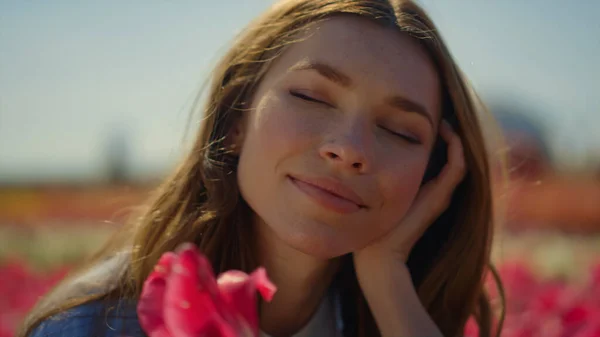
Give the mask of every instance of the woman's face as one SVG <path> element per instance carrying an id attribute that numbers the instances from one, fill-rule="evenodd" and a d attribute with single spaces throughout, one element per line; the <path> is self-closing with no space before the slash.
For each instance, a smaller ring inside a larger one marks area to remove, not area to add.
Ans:
<path id="1" fill-rule="evenodd" d="M 327 258 L 334 257 L 358 250 L 387 233 L 397 225 L 411 205 L 419 189 L 437 133 L 440 116 L 440 85 L 436 71 L 427 54 L 414 39 L 396 31 L 384 28 L 364 19 L 341 15 L 322 22 L 312 30 L 308 38 L 289 47 L 272 65 L 253 97 L 251 109 L 239 125 L 241 148 L 238 172 L 238 180 L 242 196 L 256 213 L 260 230 L 307 254 Z"/>

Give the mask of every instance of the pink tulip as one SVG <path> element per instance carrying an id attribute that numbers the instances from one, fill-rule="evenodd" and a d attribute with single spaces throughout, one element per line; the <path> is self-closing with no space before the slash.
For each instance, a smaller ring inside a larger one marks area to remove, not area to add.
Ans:
<path id="1" fill-rule="evenodd" d="M 467 322 L 465 327 L 464 330 L 463 336 L 466 337 L 475 337 L 479 336 L 479 328 L 474 318 L 472 316 Z"/>
<path id="2" fill-rule="evenodd" d="M 13 336 L 22 319 L 31 309 L 43 294 L 50 290 L 57 282 L 64 277 L 67 272 L 67 268 L 63 268 L 51 273 L 34 273 L 27 261 L 17 258 L 12 258 L 0 266 L 0 303 L 0 337 L 6 337 Z"/>
<path id="3" fill-rule="evenodd" d="M 507 308 L 511 311 L 518 312 L 522 312 L 525 308 L 530 297 L 538 287 L 538 282 L 531 270 L 523 263 L 519 262 L 507 262 L 499 267 L 498 270 L 504 286 L 507 290 L 506 295 Z"/>
<path id="4" fill-rule="evenodd" d="M 531 296 L 529 308 L 537 313 L 545 315 L 555 314 L 564 309 L 564 306 L 575 297 L 574 291 L 564 284 L 556 282 L 552 282 L 544 285 L 541 285 L 539 291 Z"/>
<path id="5" fill-rule="evenodd" d="M 600 320 L 596 320 L 593 324 L 590 324 L 581 329 L 574 334 L 573 337 L 600 337 Z"/>
<path id="6" fill-rule="evenodd" d="M 564 311 L 561 317 L 563 325 L 568 328 L 580 326 L 591 318 L 595 309 L 585 303 L 581 303 L 583 304 L 578 304 Z"/>
<path id="7" fill-rule="evenodd" d="M 195 336 L 220 337 L 256 336 L 259 329 L 256 296 L 257 289 L 265 300 L 270 301 L 276 290 L 275 286 L 269 281 L 264 268 L 259 268 L 249 275 L 240 271 L 226 271 L 216 281 L 209 261 L 192 245 L 187 244 L 178 249 L 177 253 L 165 253 L 160 259 L 157 265 L 146 281 L 137 308 L 140 324 L 149 337 L 191 337 Z"/>

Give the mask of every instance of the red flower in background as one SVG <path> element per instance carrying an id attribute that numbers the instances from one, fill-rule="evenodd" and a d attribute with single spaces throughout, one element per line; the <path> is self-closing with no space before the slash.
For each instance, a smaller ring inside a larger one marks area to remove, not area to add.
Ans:
<path id="1" fill-rule="evenodd" d="M 227 272 L 215 280 L 208 261 L 197 253 L 193 246 L 187 246 L 175 253 L 165 253 L 146 282 L 138 310 L 140 322 L 150 337 L 186 337 L 200 331 L 208 336 L 225 336 L 254 335 L 258 329 L 258 320 L 256 310 L 256 289 L 268 300 L 273 294 L 274 288 L 267 279 L 263 269 L 259 269 L 250 275 L 236 271 Z M 572 282 L 565 278 L 549 279 L 539 278 L 525 261 L 510 261 L 499 266 L 499 271 L 506 291 L 508 308 L 501 337 L 600 337 L 600 263 L 591 266 L 587 274 L 587 282 Z M 37 300 L 66 275 L 68 267 L 49 272 L 35 270 L 29 261 L 20 259 L 6 259 L 0 266 L 0 337 L 13 337 L 19 324 Z M 472 317 L 465 326 L 464 337 L 478 337 L 478 326 Z M 490 291 L 493 307 L 498 309 L 501 303 L 489 274 L 487 287 Z"/>
<path id="2" fill-rule="evenodd" d="M 600 321 L 596 321 L 596 322 L 578 331 L 573 337 L 600 337 Z"/>
<path id="3" fill-rule="evenodd" d="M 196 247 L 187 243 L 175 253 L 169 252 L 163 255 L 145 283 L 137 309 L 141 326 L 150 337 L 193 337 L 197 336 L 220 337 L 256 336 L 259 330 L 256 297 L 257 290 L 265 300 L 270 301 L 276 290 L 275 286 L 269 281 L 264 268 L 259 268 L 249 275 L 240 271 L 226 271 L 216 281 L 209 261 L 197 251 Z"/>
<path id="4" fill-rule="evenodd" d="M 511 290 L 506 292 L 506 299 L 507 309 L 512 312 L 521 312 L 526 306 L 532 295 L 536 290 L 539 285 L 531 269 L 526 265 L 516 261 L 503 263 L 498 269 L 504 287 Z"/>
<path id="5" fill-rule="evenodd" d="M 26 261 L 18 258 L 13 258 L 0 266 L 0 337 L 8 337 L 13 336 L 22 319 L 25 315 L 36 303 L 41 295 L 46 293 L 68 273 L 68 267 L 60 268 L 48 273 L 35 272 Z"/>
<path id="6" fill-rule="evenodd" d="M 502 329 L 501 337 L 600 337 L 600 263 L 592 265 L 589 270 L 587 283 L 570 283 L 563 279 L 541 279 L 536 276 L 525 261 L 510 261 L 502 264 L 498 269 L 505 290 L 506 300 L 506 314 Z M 491 275 L 486 275 L 486 286 L 495 309 L 499 309 L 499 296 Z M 471 317 L 464 330 L 464 337 L 476 337 L 478 332 L 475 320 Z"/>

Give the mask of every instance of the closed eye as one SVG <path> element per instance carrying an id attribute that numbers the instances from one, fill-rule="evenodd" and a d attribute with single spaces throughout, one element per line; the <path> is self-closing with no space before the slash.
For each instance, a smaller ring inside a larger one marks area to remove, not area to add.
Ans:
<path id="1" fill-rule="evenodd" d="M 334 106 L 328 103 L 299 92 L 291 90 L 289 91 L 290 95 L 291 95 L 297 98 L 301 99 L 305 101 L 323 104 L 329 106 L 329 107 L 333 107 Z"/>
<path id="2" fill-rule="evenodd" d="M 380 127 L 383 129 L 387 132 L 394 136 L 398 137 L 412 144 L 418 145 L 423 143 L 418 139 L 414 137 L 404 134 L 393 131 L 385 127 Z"/>

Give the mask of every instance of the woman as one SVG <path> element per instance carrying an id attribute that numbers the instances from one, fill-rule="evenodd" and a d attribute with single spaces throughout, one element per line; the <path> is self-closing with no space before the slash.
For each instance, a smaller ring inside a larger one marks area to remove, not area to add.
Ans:
<path id="1" fill-rule="evenodd" d="M 231 269 L 250 271 L 263 264 L 279 290 L 271 303 L 260 303 L 260 325 L 263 336 L 460 336 L 470 315 L 476 316 L 482 336 L 492 335 L 492 313 L 483 285 L 484 274 L 489 270 L 492 218 L 489 166 L 474 98 L 428 16 L 412 1 L 292 0 L 278 3 L 245 30 L 215 70 L 201 126 L 193 149 L 157 192 L 145 210 L 95 257 L 88 265 L 58 287 L 30 315 L 20 336 L 103 336 L 142 335 L 134 310 L 142 285 L 160 256 L 187 241 L 195 242 L 212 263 L 216 273 Z"/>

